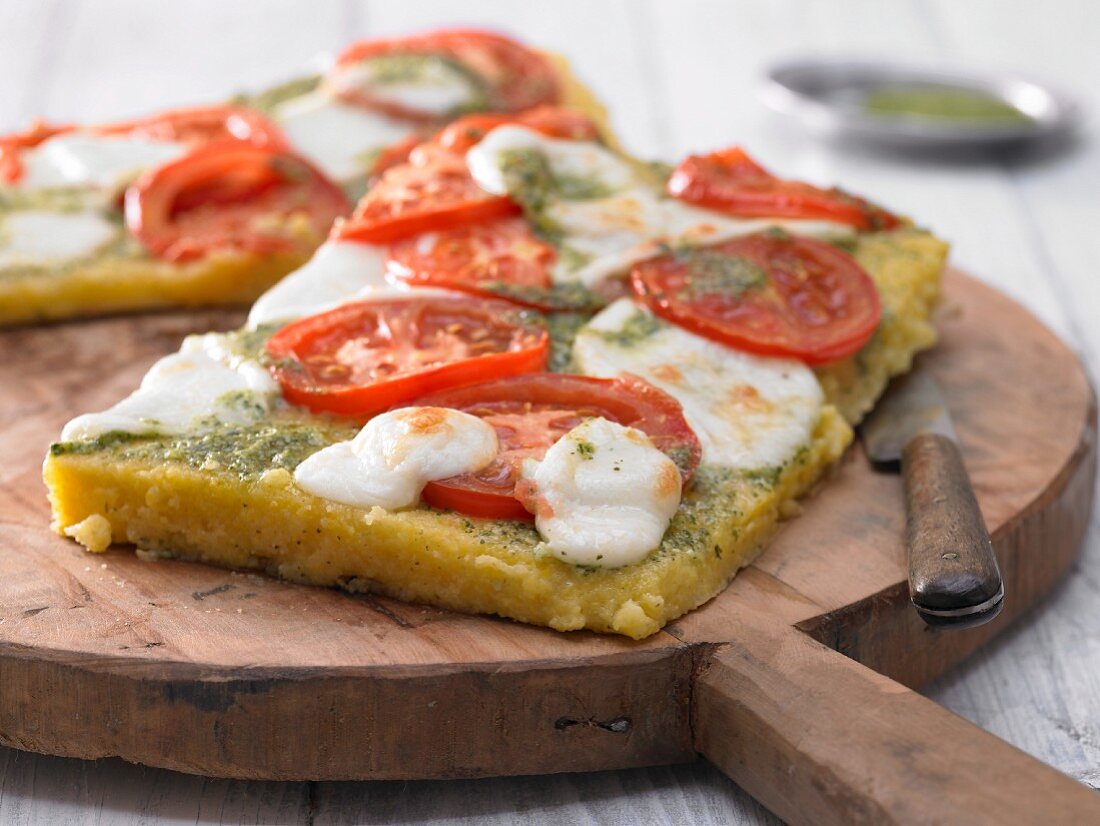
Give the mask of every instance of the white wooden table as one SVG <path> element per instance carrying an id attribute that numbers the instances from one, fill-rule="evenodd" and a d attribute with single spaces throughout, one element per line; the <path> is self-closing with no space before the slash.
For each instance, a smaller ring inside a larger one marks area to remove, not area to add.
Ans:
<path id="1" fill-rule="evenodd" d="M 1077 348 L 1096 375 L 1100 356 L 1100 151 L 1091 122 L 1074 152 L 1043 159 L 990 158 L 982 163 L 907 161 L 821 145 L 766 112 L 755 96 L 763 67 L 776 58 L 803 52 L 842 52 L 1021 69 L 1050 79 L 1078 94 L 1091 112 L 1100 112 L 1100 6 L 1092 1 L 928 0 L 714 0 L 710 2 L 611 0 L 496 1 L 218 0 L 4 0 L 0 8 L 0 130 L 16 128 L 35 115 L 64 120 L 104 120 L 178 104 L 207 102 L 289 76 L 319 54 L 361 37 L 457 23 L 494 26 L 565 54 L 610 107 L 622 138 L 637 153 L 671 159 L 688 151 L 740 143 L 781 173 L 818 182 L 838 182 L 921 219 L 954 243 L 954 262 L 1016 296 Z M 771 815 L 706 764 L 597 774 L 462 782 L 269 783 L 211 780 L 109 761 L 84 762 L 0 749 L 0 823 L 353 823 L 357 822 L 683 824 L 774 822 Z M 984 652 L 926 689 L 931 698 L 1084 782 L 1100 788 L 1100 520 L 1094 519 L 1079 565 L 1056 594 Z"/>

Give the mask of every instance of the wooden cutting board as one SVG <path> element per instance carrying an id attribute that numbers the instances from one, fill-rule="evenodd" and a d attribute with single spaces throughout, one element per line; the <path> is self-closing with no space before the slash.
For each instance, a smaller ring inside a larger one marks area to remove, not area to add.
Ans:
<path id="1" fill-rule="evenodd" d="M 938 631 L 925 627 L 908 604 L 902 538 L 904 515 L 900 479 L 873 471 L 857 445 L 765 553 L 720 596 L 643 642 L 579 632 L 564 634 L 497 619 L 464 616 L 376 597 L 358 597 L 180 562 L 143 562 L 127 547 L 94 556 L 51 533 L 39 467 L 47 446 L 71 415 L 107 406 L 132 389 L 152 361 L 175 348 L 186 332 L 235 327 L 242 318 L 234 313 L 147 316 L 5 332 L 0 341 L 0 743 L 32 751 L 88 758 L 107 756 L 207 775 L 275 779 L 443 778 L 592 770 L 692 760 L 700 752 L 783 817 L 795 822 L 986 819 L 1100 820 L 1097 798 L 1078 785 L 910 691 L 970 654 L 1020 616 L 1069 570 L 1089 518 L 1096 463 L 1096 405 L 1088 380 L 1073 354 L 1025 310 L 978 281 L 951 272 L 939 316 L 943 343 L 924 360 L 944 388 L 1005 577 L 1005 612 L 981 629 Z"/>

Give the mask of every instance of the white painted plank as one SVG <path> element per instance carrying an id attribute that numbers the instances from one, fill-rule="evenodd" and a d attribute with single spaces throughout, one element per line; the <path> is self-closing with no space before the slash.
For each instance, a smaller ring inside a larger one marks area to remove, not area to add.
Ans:
<path id="1" fill-rule="evenodd" d="M 69 4 L 62 0 L 47 0 L 47 2 L 8 4 L 2 17 L 3 46 L 0 50 L 0 77 L 4 78 L 4 94 L 0 96 L 0 133 L 24 128 L 32 117 L 39 114 L 39 104 L 55 74 L 53 64 L 49 57 L 53 50 L 64 47 L 69 31 L 66 21 Z"/>
<path id="2" fill-rule="evenodd" d="M 226 824 L 305 824 L 309 816 L 309 789 L 306 783 L 272 783 L 216 780 L 128 764 L 118 760 L 85 761 L 43 756 L 0 747 L 0 822 L 6 826 L 71 826 L 86 824 L 141 826 L 209 823 Z"/>
<path id="3" fill-rule="evenodd" d="M 1060 299 L 1074 319 L 1074 330 L 1090 353 L 1094 369 L 1100 362 L 1100 327 L 1095 323 L 1100 310 L 1100 280 L 1093 275 L 1100 256 L 1100 235 L 1095 231 L 1100 213 L 1100 145 L 1097 141 L 1097 119 L 1100 114 L 1100 88 L 1093 80 L 1100 75 L 1100 49 L 1070 45 L 1100 42 L 1100 16 L 1095 3 L 1084 0 L 1061 0 L 1050 13 L 1038 16 L 1003 14 L 1003 4 L 990 0 L 978 0 L 963 5 L 941 2 L 933 3 L 929 10 L 952 54 L 964 53 L 990 67 L 1012 69 L 1045 79 L 1077 97 L 1083 104 L 1087 121 L 1080 139 L 1068 152 L 1047 152 L 1004 165 L 1015 186 L 1015 196 L 1034 226 L 1036 244 L 1044 255 L 1042 277 L 1053 285 Z"/>
<path id="4" fill-rule="evenodd" d="M 321 52 L 333 50 L 343 44 L 344 9 L 336 3 L 304 3 L 299 0 L 190 0 L 186 3 L 148 2 L 141 0 L 96 0 L 82 3 L 67 13 L 66 25 L 71 28 L 66 47 L 50 54 L 57 78 L 39 103 L 41 113 L 52 118 L 94 122 L 127 117 L 176 106 L 217 102 L 242 89 L 253 89 L 294 76 Z"/>
<path id="5" fill-rule="evenodd" d="M 710 824 L 749 825 L 781 823 L 709 764 L 701 764 L 576 775 L 561 775 L 469 781 L 441 781 L 410 783 L 318 783 L 314 805 L 314 826 L 363 823 L 429 823 L 435 826 L 531 824 L 598 824 L 602 826 L 686 826 Z"/>

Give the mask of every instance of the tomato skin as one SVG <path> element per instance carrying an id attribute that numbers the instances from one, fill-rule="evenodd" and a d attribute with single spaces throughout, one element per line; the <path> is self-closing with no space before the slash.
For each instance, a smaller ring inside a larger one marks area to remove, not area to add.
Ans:
<path id="1" fill-rule="evenodd" d="M 455 154 L 463 154 L 495 128 L 505 125 L 516 125 L 525 126 L 549 137 L 574 140 L 593 141 L 600 139 L 601 135 L 595 123 L 585 115 L 571 110 L 545 105 L 516 114 L 495 113 L 471 115 L 455 120 L 438 133 L 428 144 Z"/>
<path id="2" fill-rule="evenodd" d="M 760 268 L 766 280 L 761 285 L 729 291 L 702 292 L 704 282 L 692 273 L 690 261 L 674 254 L 642 262 L 631 271 L 633 291 L 658 315 L 700 335 L 738 349 L 763 355 L 796 358 L 811 366 L 835 361 L 859 350 L 872 337 L 882 314 L 876 285 L 850 255 L 817 239 L 765 232 L 739 237 L 704 249 L 705 254 L 727 256 Z"/>
<path id="3" fill-rule="evenodd" d="M 42 121 L 35 121 L 29 129 L 0 136 L 0 183 L 11 185 L 17 184 L 22 178 L 24 172 L 21 155 L 24 150 L 32 148 L 46 140 L 57 135 L 73 131 L 76 127 L 72 125 L 59 125 L 49 124 Z"/>
<path id="4" fill-rule="evenodd" d="M 552 288 L 550 269 L 557 257 L 556 249 L 536 237 L 523 218 L 508 218 L 503 220 L 459 227 L 434 233 L 430 239 L 422 236 L 401 241 L 389 247 L 387 270 L 389 274 L 410 284 L 441 287 L 492 297 L 501 297 L 491 287 L 502 284 L 529 289 L 535 292 Z M 507 300 L 541 309 L 548 309 L 545 304 L 520 299 L 509 295 Z"/>
<path id="5" fill-rule="evenodd" d="M 470 176 L 464 164 L 440 157 L 435 162 L 418 165 L 407 163 L 389 168 L 359 203 L 352 217 L 341 225 L 336 235 L 342 239 L 378 244 L 391 243 L 432 230 L 444 230 L 476 222 L 487 221 L 521 213 L 520 206 L 507 197 L 493 195 L 482 190 Z"/>
<path id="6" fill-rule="evenodd" d="M 482 190 L 470 175 L 463 158 L 438 149 L 425 152 L 422 144 L 412 151 L 409 161 L 387 169 L 360 201 L 350 219 L 342 224 L 336 235 L 342 239 L 378 244 L 391 243 L 432 230 L 443 230 L 474 222 L 485 221 L 520 213 L 521 208 L 507 197 L 493 195 Z"/>
<path id="7" fill-rule="evenodd" d="M 289 144 L 279 127 L 258 111 L 241 106 L 210 106 L 175 109 L 138 119 L 90 128 L 93 133 L 105 135 L 125 135 L 155 141 L 180 142 L 195 146 L 223 140 L 244 142 L 273 149 L 286 149 Z"/>
<path id="8" fill-rule="evenodd" d="M 443 29 L 403 38 L 368 40 L 351 45 L 336 58 L 336 66 L 341 69 L 375 57 L 394 54 L 440 55 L 454 60 L 478 77 L 488 93 L 490 109 L 512 112 L 556 101 L 560 94 L 557 74 L 548 60 L 517 41 L 502 35 L 478 29 Z M 395 101 L 380 100 L 358 90 L 340 90 L 339 95 L 348 102 L 395 117 L 420 122 L 439 121 L 438 115 L 403 106 Z"/>
<path id="9" fill-rule="evenodd" d="M 465 160 L 465 152 L 491 129 L 507 124 L 523 125 L 554 137 L 588 140 L 600 136 L 597 128 L 586 116 L 553 107 L 541 107 L 518 115 L 477 115 L 460 118 L 431 139 L 413 148 L 408 154 L 408 162 L 389 166 L 358 205 L 352 218 L 343 224 L 338 232 L 339 238 L 378 244 L 392 243 L 430 231 L 445 231 L 520 214 L 522 208 L 508 197 L 489 194 L 481 189 L 470 175 Z"/>
<path id="10" fill-rule="evenodd" d="M 476 518 L 533 522 L 534 517 L 515 496 L 504 496 L 480 491 L 469 487 L 438 482 L 428 482 L 422 491 L 421 497 L 426 504 L 440 510 L 449 510 Z"/>
<path id="11" fill-rule="evenodd" d="M 180 142 L 196 147 L 217 141 L 241 141 L 274 149 L 288 148 L 288 142 L 278 127 L 258 111 L 229 105 L 176 109 L 138 119 L 86 128 L 90 134 L 137 137 L 153 141 Z M 20 154 L 49 138 L 77 130 L 74 125 L 53 125 L 37 122 L 29 130 L 0 137 L 0 182 L 11 185 L 19 182 L 23 172 Z"/>
<path id="12" fill-rule="evenodd" d="M 410 133 L 405 139 L 383 149 L 379 154 L 370 172 L 371 177 L 379 176 L 390 169 L 408 162 L 410 153 L 423 141 L 424 137 L 420 131 Z"/>
<path id="13" fill-rule="evenodd" d="M 703 156 L 689 156 L 677 166 L 668 182 L 668 192 L 680 200 L 740 217 L 754 217 L 831 220 L 851 225 L 861 230 L 892 229 L 901 223 L 895 216 L 858 198 L 836 189 L 826 190 L 801 182 L 779 179 L 752 160 L 740 147 L 732 147 Z"/>
<path id="14" fill-rule="evenodd" d="M 409 296 L 352 302 L 287 325 L 270 338 L 265 349 L 287 400 L 314 411 L 364 418 L 428 393 L 494 378 L 544 370 L 549 352 L 549 337 L 544 327 L 529 322 L 513 305 L 461 296 Z"/>
<path id="15" fill-rule="evenodd" d="M 335 219 L 351 210 L 343 191 L 303 158 L 281 150 L 240 142 L 214 141 L 175 161 L 147 171 L 124 192 L 124 211 L 128 228 L 152 254 L 169 261 L 180 262 L 196 259 L 216 249 L 233 248 L 262 255 L 293 249 L 299 242 L 277 229 L 262 225 L 265 219 L 304 212 L 321 238 Z"/>
<path id="16" fill-rule="evenodd" d="M 702 456 L 698 438 L 684 419 L 680 404 L 665 392 L 637 378 L 628 376 L 612 379 L 553 373 L 534 373 L 438 392 L 414 400 L 411 404 L 453 408 L 484 418 L 496 427 L 502 451 L 495 462 L 480 472 L 427 483 L 422 496 L 433 507 L 454 510 L 474 517 L 531 521 L 533 517 L 514 495 L 520 464 L 524 458 L 541 459 L 552 444 L 586 418 L 598 416 L 647 432 L 655 446 L 676 459 L 686 489 Z"/>

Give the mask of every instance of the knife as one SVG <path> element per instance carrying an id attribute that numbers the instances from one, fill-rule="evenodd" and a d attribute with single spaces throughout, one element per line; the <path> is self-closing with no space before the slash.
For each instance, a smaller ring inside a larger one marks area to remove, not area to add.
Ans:
<path id="1" fill-rule="evenodd" d="M 910 597 L 919 615 L 929 626 L 961 628 L 977 626 L 994 618 L 1003 607 L 1003 582 L 984 521 L 965 468 L 948 412 L 936 383 L 928 373 L 917 370 L 894 382 L 861 428 L 862 441 L 869 458 L 878 466 L 900 464 L 904 480 L 907 516 L 907 542 Z"/>

